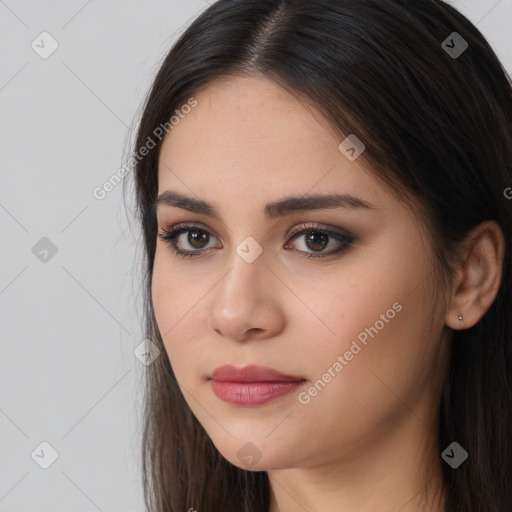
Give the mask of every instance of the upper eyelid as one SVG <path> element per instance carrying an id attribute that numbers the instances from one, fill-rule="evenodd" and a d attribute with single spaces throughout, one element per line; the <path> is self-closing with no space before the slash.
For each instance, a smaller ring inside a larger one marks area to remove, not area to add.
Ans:
<path id="1" fill-rule="evenodd" d="M 288 243 L 293 241 L 298 237 L 305 236 L 309 230 L 327 234 L 328 237 L 335 240 L 339 244 L 347 243 L 352 244 L 357 241 L 357 237 L 350 232 L 342 228 L 332 227 L 316 222 L 303 222 L 286 231 L 286 239 Z M 159 232 L 159 238 L 165 239 L 166 236 L 172 233 L 174 241 L 172 245 L 177 244 L 176 239 L 183 234 L 192 231 L 196 228 L 201 231 L 204 231 L 214 238 L 218 240 L 218 236 L 200 222 L 189 222 L 177 223 L 168 228 L 164 227 L 162 235 Z M 196 253 L 199 254 L 214 248 L 210 247 L 209 249 L 205 248 L 191 251 L 186 249 L 180 250 L 184 252 Z"/>
<path id="2" fill-rule="evenodd" d="M 354 237 L 350 232 L 343 228 L 331 226 L 317 222 L 303 222 L 298 225 L 296 225 L 287 231 L 286 236 L 288 238 L 299 234 L 303 234 L 304 231 L 309 229 L 311 230 L 322 231 L 341 236 Z M 198 228 L 218 238 L 220 237 L 214 233 L 216 232 L 199 221 L 194 222 L 189 222 L 177 223 L 169 227 L 162 226 L 161 228 L 165 233 L 170 232 L 193 230 L 194 228 Z"/>
<path id="3" fill-rule="evenodd" d="M 323 251 L 317 254 L 299 250 L 298 252 L 308 256 L 301 256 L 309 260 L 313 260 L 334 257 L 343 253 L 358 240 L 358 237 L 343 228 L 325 226 L 317 222 L 303 222 L 287 231 L 286 238 L 288 243 L 293 242 L 298 237 L 304 236 L 310 231 L 315 231 L 326 234 L 331 240 L 334 239 L 338 245 L 338 249 L 327 251 Z M 215 247 L 203 248 L 197 250 L 181 249 L 177 246 L 177 238 L 186 232 L 193 231 L 195 227 L 199 231 L 204 231 L 212 235 L 211 229 L 202 226 L 204 225 L 200 222 L 189 222 L 177 223 L 163 229 L 163 233 L 158 233 L 158 237 L 170 245 L 174 253 L 183 257 L 196 257 L 201 258 L 202 253 L 206 254 Z M 214 234 L 214 238 L 218 237 Z"/>

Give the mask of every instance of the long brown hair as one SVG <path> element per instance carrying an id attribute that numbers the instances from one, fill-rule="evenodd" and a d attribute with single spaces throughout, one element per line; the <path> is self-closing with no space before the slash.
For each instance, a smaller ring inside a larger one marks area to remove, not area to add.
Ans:
<path id="1" fill-rule="evenodd" d="M 269 504 L 268 473 L 242 470 L 223 458 L 190 410 L 179 389 L 156 323 L 151 298 L 151 283 L 157 233 L 156 213 L 153 206 L 158 190 L 157 164 L 161 140 L 155 137 L 155 129 L 168 123 L 173 113 L 216 78 L 229 75 L 261 75 L 272 79 L 317 109 L 339 134 L 357 133 L 367 148 L 359 159 L 396 191 L 399 198 L 411 197 L 423 208 L 436 256 L 436 276 L 443 285 L 452 276 L 457 244 L 471 229 L 485 220 L 494 219 L 505 233 L 506 253 L 501 284 L 496 299 L 481 320 L 471 328 L 454 332 L 450 365 L 440 402 L 439 453 L 455 440 L 469 453 L 469 459 L 456 470 L 443 464 L 447 511 L 454 512 L 503 512 L 512 510 L 512 278 L 510 262 L 512 232 L 512 82 L 490 46 L 477 28 L 454 8 L 438 0 L 219 0 L 202 13 L 175 43 L 160 67 L 144 105 L 135 143 L 135 152 L 155 138 L 157 146 L 136 163 L 134 173 L 137 210 L 143 237 L 144 332 L 163 352 L 147 369 L 142 452 L 144 494 L 149 512 L 183 512 L 192 508 L 200 512 L 267 512 Z M 454 31 L 462 38 L 453 43 Z M 458 45 L 459 55 L 449 51 Z"/>

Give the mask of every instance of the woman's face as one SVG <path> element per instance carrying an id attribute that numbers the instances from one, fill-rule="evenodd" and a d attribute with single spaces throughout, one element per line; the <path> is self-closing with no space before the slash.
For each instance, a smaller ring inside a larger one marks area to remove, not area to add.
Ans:
<path id="1" fill-rule="evenodd" d="M 208 204 L 216 211 L 193 211 L 162 200 L 157 209 L 159 233 L 185 222 L 188 226 L 174 238 L 178 250 L 192 252 L 192 257 L 177 255 L 167 241 L 157 238 L 152 284 L 152 297 L 157 322 L 174 372 L 187 403 L 222 455 L 236 466 L 254 470 L 312 466 L 369 454 L 383 437 L 411 446 L 426 432 L 435 432 L 432 411 L 445 367 L 449 339 L 444 324 L 446 301 L 432 293 L 433 279 L 430 247 L 418 221 L 354 156 L 349 143 L 334 137 L 323 121 L 283 89 L 265 78 L 233 78 L 216 82 L 195 96 L 197 106 L 185 109 L 161 148 L 158 171 L 159 195 L 169 191 Z M 212 371 L 225 364 L 241 367 L 259 364 L 303 380 L 298 384 L 211 384 Z M 350 195 L 356 200 L 312 208 L 297 203 L 309 196 Z M 289 390 L 271 401 L 261 399 L 269 389 Z M 232 397 L 235 403 L 220 398 L 213 390 L 215 385 Z M 268 204 L 299 198 L 268 209 Z"/>

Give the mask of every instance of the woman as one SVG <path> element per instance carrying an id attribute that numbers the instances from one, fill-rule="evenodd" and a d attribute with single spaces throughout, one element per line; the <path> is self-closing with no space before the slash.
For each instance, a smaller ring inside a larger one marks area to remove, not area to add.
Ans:
<path id="1" fill-rule="evenodd" d="M 145 104 L 137 135 L 136 198 L 144 238 L 146 334 L 163 352 L 147 369 L 143 457 L 147 509 L 156 512 L 394 511 L 504 512 L 512 510 L 512 444 L 511 312 L 512 174 L 512 82 L 483 36 L 466 18 L 441 0 L 219 0 L 197 18 L 174 45 L 159 70 Z M 146 149 L 156 134 L 156 148 Z"/>

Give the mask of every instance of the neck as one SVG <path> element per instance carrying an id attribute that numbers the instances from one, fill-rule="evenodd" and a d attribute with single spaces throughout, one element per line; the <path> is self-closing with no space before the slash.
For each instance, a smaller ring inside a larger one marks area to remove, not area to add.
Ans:
<path id="1" fill-rule="evenodd" d="M 269 512 L 364 512 L 444 512 L 444 490 L 442 472 L 442 462 L 436 437 L 431 432 L 437 432 L 437 423 L 434 418 L 427 426 L 411 413 L 405 416 L 400 428 L 393 428 L 348 454 L 323 460 L 319 464 L 268 471 L 270 490 L 270 503 Z"/>

